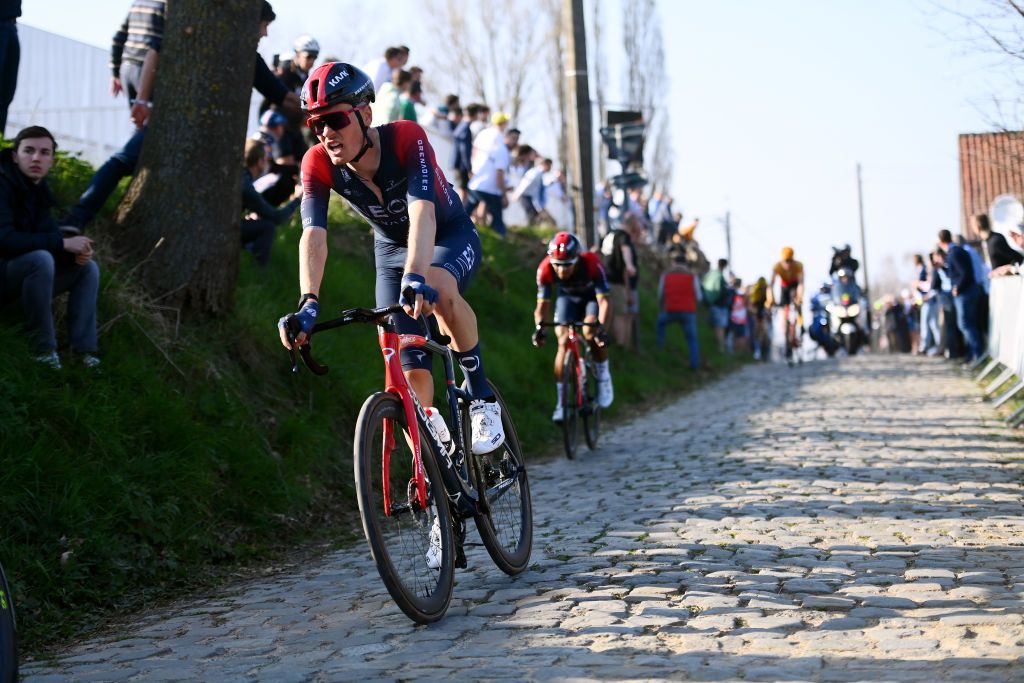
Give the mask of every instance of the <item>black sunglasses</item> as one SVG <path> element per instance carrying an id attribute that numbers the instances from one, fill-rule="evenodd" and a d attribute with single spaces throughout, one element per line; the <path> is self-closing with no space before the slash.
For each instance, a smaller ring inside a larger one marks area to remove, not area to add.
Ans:
<path id="1" fill-rule="evenodd" d="M 334 130 L 339 131 L 347 127 L 351 122 L 350 116 L 356 109 L 346 111 L 338 111 L 318 116 L 311 116 L 307 118 L 306 125 L 310 128 L 318 135 L 323 135 L 325 127 L 328 126 Z"/>

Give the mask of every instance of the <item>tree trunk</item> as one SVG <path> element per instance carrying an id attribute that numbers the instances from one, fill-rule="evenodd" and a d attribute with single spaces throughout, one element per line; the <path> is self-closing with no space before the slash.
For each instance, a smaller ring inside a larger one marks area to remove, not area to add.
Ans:
<path id="1" fill-rule="evenodd" d="M 169 0 L 154 96 L 155 101 L 135 178 L 115 217 L 129 256 L 145 260 L 137 271 L 146 290 L 164 304 L 202 315 L 223 312 L 231 307 L 236 282 L 240 247 L 241 175 L 243 145 L 255 63 L 260 3 L 254 0 Z"/>

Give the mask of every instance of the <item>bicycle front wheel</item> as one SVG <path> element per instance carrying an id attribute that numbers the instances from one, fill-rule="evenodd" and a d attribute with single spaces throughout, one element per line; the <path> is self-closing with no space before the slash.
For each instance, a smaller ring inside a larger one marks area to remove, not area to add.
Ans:
<path id="1" fill-rule="evenodd" d="M 601 410 L 597 397 L 597 378 L 594 363 L 588 360 L 586 378 L 584 385 L 584 397 L 582 414 L 585 439 L 590 450 L 595 450 L 600 436 Z"/>
<path id="2" fill-rule="evenodd" d="M 475 522 L 483 543 L 493 561 L 501 570 L 510 575 L 518 574 L 527 568 L 532 548 L 532 504 L 524 457 L 522 453 L 516 430 L 506 403 L 494 385 L 490 385 L 501 408 L 505 442 L 500 449 L 482 456 L 472 455 L 474 484 L 484 500 L 480 513 L 475 516 Z M 463 408 L 462 417 L 465 434 L 470 434 L 469 411 Z"/>
<path id="3" fill-rule="evenodd" d="M 432 444 L 422 428 L 419 432 L 423 463 L 427 482 L 427 505 L 421 505 L 417 498 L 414 471 L 414 458 L 402 401 L 393 393 L 377 393 L 367 399 L 359 413 L 354 442 L 354 468 L 359 508 L 365 535 L 379 574 L 392 598 L 404 613 L 415 622 L 425 624 L 441 619 L 449 607 L 454 585 L 454 544 L 452 519 Z M 385 494 L 389 503 L 385 508 Z"/>
<path id="4" fill-rule="evenodd" d="M 13 601 L 7 580 L 0 565 L 0 683 L 14 683 L 18 678 L 18 661 L 16 620 Z"/>
<path id="5" fill-rule="evenodd" d="M 562 386 L 563 418 L 562 423 L 564 447 L 566 454 L 569 459 L 575 458 L 578 441 L 579 387 L 577 376 L 577 358 L 573 352 L 569 351 L 565 353 L 562 376 Z"/>

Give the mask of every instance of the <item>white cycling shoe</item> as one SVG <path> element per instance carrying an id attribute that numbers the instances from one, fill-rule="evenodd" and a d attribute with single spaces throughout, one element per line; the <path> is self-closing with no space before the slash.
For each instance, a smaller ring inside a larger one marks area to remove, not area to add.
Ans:
<path id="1" fill-rule="evenodd" d="M 482 455 L 493 452 L 505 443 L 505 434 L 503 429 L 500 405 L 496 401 L 472 400 L 469 411 L 471 421 L 472 451 L 474 455 Z"/>
<path id="2" fill-rule="evenodd" d="M 557 405 L 555 408 L 551 418 L 553 422 L 562 422 L 564 418 L 564 410 L 562 405 Z"/>
<path id="3" fill-rule="evenodd" d="M 429 545 L 426 555 L 426 564 L 429 569 L 434 570 L 440 568 L 442 556 L 441 537 L 441 531 L 439 522 L 439 518 L 435 514 L 432 527 L 430 532 Z"/>
<path id="4" fill-rule="evenodd" d="M 602 409 L 607 408 L 613 403 L 614 395 L 612 380 L 610 375 L 598 380 L 598 385 L 597 400 L 598 404 Z"/>

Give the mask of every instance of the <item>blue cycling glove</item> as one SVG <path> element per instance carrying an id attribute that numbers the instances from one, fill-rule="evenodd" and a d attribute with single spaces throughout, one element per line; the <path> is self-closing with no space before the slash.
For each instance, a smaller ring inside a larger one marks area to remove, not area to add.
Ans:
<path id="1" fill-rule="evenodd" d="M 279 321 L 279 325 L 287 327 L 289 318 L 295 320 L 294 327 L 298 328 L 295 332 L 296 335 L 300 332 L 305 334 L 307 338 L 311 335 L 313 328 L 316 323 L 319 312 L 319 306 L 318 302 L 312 299 L 307 299 L 297 312 L 284 317 Z"/>
<path id="2" fill-rule="evenodd" d="M 415 295 L 419 294 L 423 296 L 424 301 L 428 303 L 433 304 L 437 302 L 439 295 L 435 289 L 426 284 L 425 278 L 419 274 L 411 273 L 406 273 L 401 280 L 400 289 L 400 297 L 399 301 L 402 305 L 415 306 Z M 406 299 L 405 294 L 406 289 L 413 289 L 413 299 L 410 301 Z"/>

